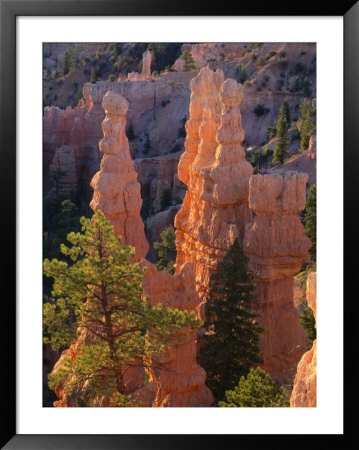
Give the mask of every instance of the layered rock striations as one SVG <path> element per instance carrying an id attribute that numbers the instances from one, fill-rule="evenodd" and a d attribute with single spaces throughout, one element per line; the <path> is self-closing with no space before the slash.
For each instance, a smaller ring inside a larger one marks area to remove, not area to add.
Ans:
<path id="1" fill-rule="evenodd" d="M 236 237 L 243 242 L 245 225 L 252 218 L 248 205 L 248 182 L 253 170 L 251 165 L 245 160 L 242 145 L 244 137 L 239 106 L 243 97 L 243 87 L 232 79 L 224 80 L 223 71 L 214 72 L 205 67 L 191 82 L 190 116 L 186 126 L 187 135 L 185 143 L 185 151 L 179 161 L 178 172 L 179 179 L 188 186 L 182 207 L 175 219 L 177 255 L 176 266 L 180 267 L 186 262 L 190 261 L 195 269 L 197 287 L 200 297 L 204 300 L 208 289 L 210 274 L 216 269 L 218 261 L 222 259 Z M 201 314 L 203 318 L 203 303 Z"/>
<path id="2" fill-rule="evenodd" d="M 124 245 L 133 245 L 136 250 L 136 261 L 142 260 L 142 265 L 146 267 L 143 280 L 144 295 L 155 305 L 160 303 L 164 306 L 182 310 L 197 311 L 199 300 L 195 288 L 194 273 L 189 262 L 179 269 L 177 275 L 173 276 L 166 272 L 158 272 L 154 265 L 143 259 L 149 247 L 144 235 L 144 227 L 139 214 L 141 206 L 140 189 L 129 152 L 128 142 L 125 133 L 125 119 L 128 103 L 122 96 L 113 92 L 107 92 L 103 99 L 103 105 L 106 115 L 103 125 L 104 137 L 100 143 L 100 149 L 104 154 L 101 163 L 101 169 L 94 177 L 91 184 L 95 190 L 91 206 L 94 211 L 101 209 L 114 227 L 115 234 L 122 236 Z M 196 362 L 196 331 L 189 329 L 180 329 L 175 336 L 180 340 L 164 354 L 153 359 L 153 369 L 147 372 L 151 382 L 144 384 L 144 371 L 136 367 L 126 371 L 125 385 L 127 393 L 132 393 L 137 401 L 141 402 L 143 406 L 163 407 L 170 406 L 179 407 L 202 406 L 210 406 L 214 400 L 210 391 L 205 385 L 205 372 Z M 61 369 L 67 356 L 75 358 L 79 344 L 92 338 L 86 330 L 81 330 L 78 338 L 68 350 L 64 351 L 54 368 L 53 373 Z M 84 386 L 79 386 L 78 392 L 69 396 L 61 385 L 56 387 L 55 391 L 59 399 L 54 405 L 58 407 L 78 406 L 78 399 Z M 96 406 L 109 406 L 108 399 L 104 395 L 96 400 Z"/>
<path id="3" fill-rule="evenodd" d="M 293 389 L 290 400 L 290 407 L 316 407 L 316 402 L 317 366 L 317 340 L 314 340 L 312 348 L 302 356 L 297 368 L 297 372 L 295 377 Z M 316 272 L 308 274 L 307 283 L 307 289 L 306 294 L 308 306 L 313 310 L 314 317 L 316 318 Z"/>
<path id="4" fill-rule="evenodd" d="M 181 72 L 181 73 L 170 72 L 152 82 L 148 80 L 115 82 L 101 81 L 94 84 L 85 83 L 83 89 L 84 98 L 76 108 L 61 109 L 54 106 L 44 107 L 43 130 L 44 165 L 43 170 L 46 180 L 49 170 L 49 166 L 55 154 L 57 148 L 66 145 L 73 147 L 76 164 L 77 182 L 83 186 L 89 186 L 90 181 L 99 168 L 101 154 L 98 150 L 98 143 L 102 137 L 101 124 L 104 118 L 104 112 L 102 108 L 102 99 L 107 91 L 113 91 L 123 96 L 129 103 L 129 108 L 126 116 L 127 126 L 131 126 L 135 136 L 135 140 L 131 142 L 131 150 L 135 156 L 140 157 L 144 149 L 145 140 L 145 133 L 149 134 L 151 146 L 149 154 L 145 156 L 168 154 L 177 146 L 182 149 L 183 138 L 179 138 L 179 130 L 188 116 L 188 109 L 190 93 L 189 84 L 194 73 Z M 90 200 L 92 194 L 88 192 L 86 199 Z M 172 178 L 172 183 L 177 171 L 176 166 Z"/>
<path id="5" fill-rule="evenodd" d="M 142 202 L 140 192 L 140 185 L 137 181 L 137 174 L 134 169 L 134 164 L 130 154 L 128 141 L 125 131 L 126 121 L 125 117 L 128 109 L 128 102 L 119 94 L 109 91 L 103 98 L 103 105 L 106 115 L 102 125 L 104 136 L 99 145 L 101 151 L 104 155 L 101 161 L 100 171 L 96 173 L 91 182 L 91 187 L 95 190 L 90 206 L 94 211 L 101 210 L 113 225 L 115 234 L 122 236 L 122 244 L 135 247 L 137 259 L 145 257 L 149 248 L 144 232 L 144 225 L 140 216 Z"/>
<path id="6" fill-rule="evenodd" d="M 249 268 L 254 271 L 259 311 L 259 324 L 265 328 L 265 333 L 261 341 L 261 349 L 263 361 L 262 368 L 280 383 L 290 383 L 294 377 L 298 361 L 303 354 L 308 342 L 304 331 L 300 324 L 298 314 L 293 303 L 293 278 L 300 270 L 311 244 L 306 235 L 298 213 L 304 209 L 306 197 L 306 184 L 308 180 L 307 174 L 293 172 L 282 175 L 278 174 L 256 175 L 251 177 L 249 185 L 249 203 L 254 215 L 254 221 L 248 224 L 245 237 L 244 248 L 249 257 Z"/>
<path id="7" fill-rule="evenodd" d="M 186 329 L 178 330 L 174 337 L 180 341 L 168 350 L 165 354 L 153 359 L 153 369 L 148 372 L 151 382 L 157 385 L 157 392 L 152 404 L 153 407 L 197 407 L 210 406 L 214 400 L 212 393 L 205 385 L 206 372 L 196 362 L 196 330 Z M 184 264 L 175 276 L 164 271 L 158 272 L 155 266 L 145 261 L 147 269 L 144 275 L 143 284 L 144 291 L 154 305 L 161 303 L 164 307 L 197 312 L 199 300 L 195 287 L 194 271 L 190 263 Z"/>

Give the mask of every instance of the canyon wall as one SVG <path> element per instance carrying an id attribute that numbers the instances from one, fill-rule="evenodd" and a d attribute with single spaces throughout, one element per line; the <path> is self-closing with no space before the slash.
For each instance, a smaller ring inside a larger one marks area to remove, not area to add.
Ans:
<path id="1" fill-rule="evenodd" d="M 266 331 L 261 341 L 261 349 L 263 360 L 262 368 L 266 371 L 281 384 L 288 384 L 293 380 L 298 362 L 303 354 L 308 343 L 305 333 L 300 324 L 299 317 L 293 303 L 293 278 L 300 270 L 309 250 L 311 243 L 307 237 L 298 213 L 305 208 L 307 174 L 293 172 L 282 175 L 278 174 L 256 175 L 252 176 L 249 183 L 249 203 L 254 215 L 253 223 L 248 223 L 244 243 L 244 249 L 249 257 L 249 268 L 253 271 L 255 276 L 259 313 L 259 324 L 264 327 Z"/>
<path id="2" fill-rule="evenodd" d="M 131 126 L 135 136 L 134 140 L 130 142 L 132 156 L 146 157 L 166 155 L 177 148 L 177 152 L 182 149 L 183 139 L 178 134 L 188 116 L 188 109 L 190 92 L 189 83 L 194 73 L 179 73 L 171 72 L 153 81 L 146 80 L 114 82 L 101 81 L 94 84 L 86 83 L 83 89 L 84 97 L 76 108 L 69 107 L 64 110 L 53 106 L 44 107 L 43 128 L 43 149 L 44 153 L 43 166 L 44 180 L 48 179 L 49 167 L 57 148 L 67 145 L 73 148 L 76 165 L 77 181 L 79 185 L 88 186 L 93 176 L 98 170 L 101 156 L 98 150 L 98 143 L 102 136 L 101 124 L 104 118 L 104 112 L 102 108 L 102 99 L 107 91 L 113 91 L 123 96 L 129 103 L 129 107 L 126 117 L 127 127 Z M 150 140 L 150 151 L 145 155 L 146 132 Z M 171 176 L 171 184 L 173 184 L 177 171 L 176 165 Z M 151 177 L 146 183 L 150 183 L 154 179 Z M 88 200 L 91 194 L 88 189 Z"/>
<path id="3" fill-rule="evenodd" d="M 290 400 L 290 407 L 316 407 L 317 379 L 317 340 L 314 340 L 311 349 L 303 355 L 298 365 L 293 388 Z M 317 318 L 316 309 L 316 272 L 308 274 L 307 283 L 307 289 L 306 294 L 308 306 L 312 309 L 315 319 Z"/>
<path id="4" fill-rule="evenodd" d="M 222 259 L 236 237 L 243 242 L 245 225 L 252 218 L 248 205 L 248 182 L 253 170 L 251 165 L 245 160 L 242 144 L 244 137 L 239 106 L 243 98 L 243 87 L 232 79 L 224 80 L 223 72 L 219 70 L 215 72 L 205 67 L 191 82 L 190 116 L 186 124 L 185 152 L 181 156 L 178 167 L 178 177 L 188 187 L 182 207 L 175 219 L 177 255 L 176 267 L 180 267 L 186 262 L 192 262 L 195 271 L 197 290 L 202 300 L 200 316 L 204 316 L 203 303 L 208 289 L 210 274 L 216 269 L 218 261 Z"/>

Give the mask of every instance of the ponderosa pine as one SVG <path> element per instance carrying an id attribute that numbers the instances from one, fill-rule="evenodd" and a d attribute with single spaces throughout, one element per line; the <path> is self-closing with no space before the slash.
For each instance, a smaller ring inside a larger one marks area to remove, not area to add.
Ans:
<path id="1" fill-rule="evenodd" d="M 209 289 L 209 297 L 206 302 L 205 309 L 205 323 L 206 333 L 202 338 L 198 358 L 199 363 L 206 371 L 207 375 L 206 384 L 212 391 L 217 401 L 224 398 L 225 391 L 234 387 L 243 375 L 247 375 L 251 367 L 255 366 L 262 361 L 259 346 L 259 340 L 263 330 L 257 322 L 255 286 L 252 273 L 247 269 L 248 259 L 236 238 L 223 260 L 218 265 L 217 271 L 211 275 Z"/>
<path id="2" fill-rule="evenodd" d="M 112 406 L 130 406 L 133 398 L 125 392 L 124 374 L 131 367 L 152 367 L 152 356 L 161 354 L 175 342 L 171 336 L 173 330 L 188 326 L 194 329 L 201 325 L 191 312 L 163 309 L 161 305 L 153 306 L 143 295 L 141 284 L 143 271 L 137 263 L 131 264 L 128 259 L 134 255 L 134 248 L 121 245 L 121 238 L 114 236 L 113 228 L 101 211 L 97 211 L 91 219 L 81 218 L 82 233 L 69 233 L 67 237 L 72 246 L 60 245 L 65 260 L 44 260 L 44 274 L 54 279 L 51 303 L 45 303 L 43 319 L 44 327 L 44 343 L 48 343 L 55 351 L 68 347 L 76 337 L 76 332 L 86 329 L 87 339 L 77 341 L 75 359 L 67 357 L 61 369 L 50 377 L 49 387 L 53 389 L 62 382 L 67 395 L 74 395 L 81 406 L 96 406 L 97 399 L 102 395 L 107 396 Z"/>

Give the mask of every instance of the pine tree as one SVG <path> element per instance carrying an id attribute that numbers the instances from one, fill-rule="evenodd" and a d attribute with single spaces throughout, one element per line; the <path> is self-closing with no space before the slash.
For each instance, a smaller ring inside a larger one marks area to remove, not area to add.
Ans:
<path id="1" fill-rule="evenodd" d="M 93 67 L 92 66 L 90 78 L 89 82 L 92 83 L 96 83 L 97 80 L 95 68 Z"/>
<path id="2" fill-rule="evenodd" d="M 289 104 L 287 99 L 285 98 L 283 102 L 283 104 L 285 115 L 287 122 L 288 127 L 291 122 L 291 118 Z"/>
<path id="3" fill-rule="evenodd" d="M 67 173 L 64 171 L 59 167 L 59 168 L 51 170 L 50 175 L 49 174 L 50 182 L 51 186 L 54 187 L 55 191 L 55 197 L 57 202 L 59 201 L 59 197 L 61 181 L 64 176 L 66 176 Z"/>
<path id="4" fill-rule="evenodd" d="M 174 265 L 176 258 L 175 228 L 171 224 L 160 233 L 161 241 L 159 242 L 154 242 L 154 248 L 157 253 L 157 260 L 156 267 L 161 271 L 166 271 L 174 275 Z"/>
<path id="5" fill-rule="evenodd" d="M 276 136 L 277 138 L 272 161 L 275 162 L 279 161 L 282 165 L 288 153 L 287 149 L 289 144 L 288 129 L 288 125 L 286 117 L 285 110 L 284 106 L 281 106 L 279 114 L 278 119 L 276 123 Z"/>
<path id="6" fill-rule="evenodd" d="M 156 43 L 150 43 L 147 48 L 151 53 L 151 70 L 160 73 L 161 71 L 164 67 L 166 56 L 166 44 L 158 42 Z"/>
<path id="7" fill-rule="evenodd" d="M 152 146 L 150 137 L 148 133 L 146 131 L 145 136 L 145 140 L 143 153 L 146 154 L 150 151 Z"/>
<path id="8" fill-rule="evenodd" d="M 78 103 L 83 97 L 83 87 L 81 86 L 80 85 L 76 94 L 76 102 L 78 105 Z"/>
<path id="9" fill-rule="evenodd" d="M 198 357 L 199 364 L 206 370 L 207 376 L 206 383 L 213 393 L 217 401 L 224 398 L 225 391 L 231 388 L 239 381 L 241 376 L 247 375 L 251 367 L 261 362 L 259 346 L 259 340 L 263 330 L 257 323 L 257 314 L 254 309 L 256 304 L 255 287 L 252 273 L 247 269 L 248 258 L 243 251 L 237 239 L 236 239 L 222 261 L 218 263 L 217 272 L 213 273 L 210 279 L 209 294 L 205 307 L 205 327 L 207 331 L 201 340 L 201 344 Z"/>
<path id="10" fill-rule="evenodd" d="M 308 110 L 303 117 L 303 119 L 300 130 L 300 149 L 303 151 L 309 148 L 309 142 L 310 138 L 314 131 L 314 126 L 312 122 L 311 111 Z"/>
<path id="11" fill-rule="evenodd" d="M 315 325 L 316 323 L 314 315 L 312 309 L 307 305 L 305 305 L 304 312 L 300 316 L 300 322 L 308 338 L 309 344 L 309 348 L 311 348 L 314 340 L 316 339 L 316 329 Z"/>
<path id="12" fill-rule="evenodd" d="M 303 81 L 303 85 L 304 91 L 306 96 L 309 96 L 311 92 L 311 84 L 308 78 L 306 76 Z"/>
<path id="13" fill-rule="evenodd" d="M 67 395 L 74 396 L 80 406 L 96 406 L 96 399 L 103 395 L 108 396 L 111 406 L 129 406 L 133 400 L 126 392 L 124 381 L 124 373 L 131 367 L 142 367 L 154 369 L 152 357 L 160 354 L 176 342 L 171 334 L 173 330 L 188 326 L 194 329 L 201 325 L 192 313 L 162 308 L 162 305 L 154 306 L 144 298 L 141 286 L 143 271 L 137 264 L 131 264 L 128 259 L 134 255 L 134 248 L 121 246 L 121 239 L 114 236 L 113 228 L 101 211 L 97 211 L 91 219 L 81 218 L 82 232 L 68 234 L 67 238 L 73 247 L 60 246 L 65 259 L 44 260 L 44 274 L 54 279 L 52 301 L 44 304 L 44 344 L 50 344 L 55 351 L 65 348 L 76 338 L 76 330 L 87 330 L 87 339 L 77 341 L 75 357 L 65 359 L 62 368 L 50 376 L 49 386 L 53 389 L 61 383 Z"/>
<path id="14" fill-rule="evenodd" d="M 195 69 L 195 63 L 191 53 L 189 50 L 184 50 L 181 55 L 180 57 L 184 62 L 182 69 L 182 71 L 187 72 Z"/>
<path id="15" fill-rule="evenodd" d="M 73 51 L 71 47 L 67 47 L 67 48 L 64 54 L 63 63 L 63 74 L 65 75 L 71 71 L 75 68 L 75 62 L 73 58 Z"/>
<path id="16" fill-rule="evenodd" d="M 233 390 L 229 390 L 225 393 L 227 401 L 219 401 L 219 407 L 279 407 L 288 406 L 286 399 L 286 394 L 283 388 L 281 386 L 278 390 L 274 381 L 270 379 L 269 375 L 258 367 L 255 369 L 251 369 L 246 378 L 242 376 L 238 384 Z"/>
<path id="17" fill-rule="evenodd" d="M 170 206 L 171 206 L 172 200 L 172 187 L 170 184 L 166 183 L 165 183 L 163 188 L 162 191 L 161 198 L 160 211 L 164 211 L 165 210 Z"/>
<path id="18" fill-rule="evenodd" d="M 305 98 L 305 100 L 304 98 L 299 106 L 299 111 L 300 109 L 302 120 L 308 111 L 312 114 L 314 112 L 309 99 Z"/>
<path id="19" fill-rule="evenodd" d="M 314 261 L 316 260 L 316 186 L 314 183 L 308 190 L 308 194 L 306 202 L 304 217 L 304 221 L 305 229 L 307 235 L 312 242 L 312 246 L 309 252 L 311 256 Z"/>

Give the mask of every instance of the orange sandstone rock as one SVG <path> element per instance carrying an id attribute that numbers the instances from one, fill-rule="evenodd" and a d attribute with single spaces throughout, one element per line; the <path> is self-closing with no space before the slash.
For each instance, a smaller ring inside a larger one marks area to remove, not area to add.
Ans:
<path id="1" fill-rule="evenodd" d="M 185 143 L 185 150 L 180 159 L 178 169 L 178 176 L 188 187 L 182 207 L 175 219 L 177 254 L 176 267 L 180 267 L 189 260 L 193 265 L 196 276 L 197 289 L 202 299 L 206 296 L 211 271 L 216 270 L 218 260 L 222 259 L 236 237 L 243 241 L 245 225 L 252 217 L 248 205 L 248 186 L 249 178 L 253 172 L 252 166 L 245 160 L 242 145 L 244 137 L 239 106 L 243 97 L 243 87 L 233 80 L 229 79 L 224 82 L 223 72 L 219 70 L 214 72 L 206 67 L 191 81 L 190 117 L 186 124 L 187 137 Z M 203 304 L 201 314 L 203 318 Z"/>
<path id="2" fill-rule="evenodd" d="M 278 174 L 258 175 L 252 176 L 249 183 L 249 198 L 250 206 L 255 214 L 253 222 L 247 225 L 244 248 L 249 257 L 249 268 L 255 273 L 257 296 L 259 304 L 259 324 L 265 328 L 266 332 L 261 341 L 261 347 L 263 362 L 262 368 L 280 383 L 288 383 L 293 379 L 299 359 L 304 352 L 308 342 L 305 333 L 300 324 L 298 314 L 293 303 L 293 277 L 300 269 L 307 256 L 311 244 L 305 233 L 298 214 L 305 207 L 305 188 L 308 178 L 307 174 L 293 173 L 288 172 L 283 175 Z"/>
<path id="3" fill-rule="evenodd" d="M 100 167 L 100 171 L 96 173 L 91 182 L 94 192 L 93 198 L 89 206 L 95 211 L 100 208 L 114 227 L 115 234 L 122 236 L 122 244 L 135 247 L 137 260 L 146 255 L 149 248 L 144 232 L 144 226 L 140 214 L 142 202 L 140 192 L 140 186 L 137 180 L 137 174 L 134 169 L 134 164 L 130 155 L 128 140 L 125 133 L 126 115 L 128 108 L 128 101 L 118 94 L 110 91 L 103 97 L 103 105 L 106 115 L 102 125 L 104 137 L 100 142 L 100 151 L 104 153 Z"/>
<path id="4" fill-rule="evenodd" d="M 172 347 L 164 354 L 159 357 L 153 358 L 153 369 L 149 371 L 150 381 L 156 384 L 157 388 L 156 396 L 151 406 L 156 407 L 181 407 L 210 406 L 214 400 L 212 393 L 205 384 L 206 373 L 196 362 L 196 331 L 185 328 L 177 332 L 175 337 L 180 338 L 180 342 Z M 195 289 L 194 273 L 190 263 L 185 264 L 175 276 L 171 275 L 166 271 L 158 272 L 154 264 L 144 261 L 147 269 L 144 275 L 143 284 L 144 292 L 154 305 L 161 303 L 165 308 L 169 307 L 181 310 L 196 311 L 199 303 L 199 299 Z"/>
<path id="5" fill-rule="evenodd" d="M 290 407 L 316 407 L 316 383 L 317 361 L 317 341 L 314 340 L 312 348 L 303 355 L 298 365 L 292 393 L 290 400 Z M 308 274 L 307 283 L 307 289 L 306 294 L 308 306 L 313 310 L 314 317 L 316 318 L 316 272 Z"/>
<path id="6" fill-rule="evenodd" d="M 91 184 L 95 190 L 91 206 L 94 210 L 101 209 L 114 226 L 115 234 L 123 236 L 123 244 L 135 246 L 137 261 L 147 253 L 148 245 L 144 235 L 144 227 L 139 213 L 141 206 L 140 189 L 129 152 L 128 142 L 125 133 L 125 119 L 128 103 L 122 96 L 113 92 L 108 92 L 102 100 L 106 115 L 103 125 L 104 138 L 100 143 L 100 149 L 104 154 L 100 170 L 94 177 Z M 144 385 L 144 371 L 140 368 L 131 368 L 126 371 L 125 382 L 126 392 L 131 394 L 145 406 L 161 407 L 166 406 L 210 406 L 214 400 L 210 391 L 205 385 L 205 372 L 196 362 L 196 330 L 182 329 L 177 334 L 182 340 L 163 355 L 153 359 L 153 369 L 149 372 L 150 382 Z M 199 299 L 195 289 L 194 274 L 189 263 L 178 270 L 178 274 L 173 276 L 166 272 L 158 272 L 154 265 L 142 258 L 142 264 L 147 267 L 143 281 L 144 295 L 148 297 L 153 304 L 161 303 L 165 307 L 177 308 L 181 310 L 197 311 Z M 53 405 L 59 407 L 79 406 L 79 397 L 86 386 L 79 386 L 74 395 L 68 396 L 61 385 L 54 390 L 60 399 Z M 93 339 L 85 329 L 70 348 L 64 352 L 55 366 L 53 373 L 62 367 L 66 356 L 75 357 L 79 343 Z M 101 395 L 95 402 L 97 406 L 110 406 L 107 398 Z"/>

